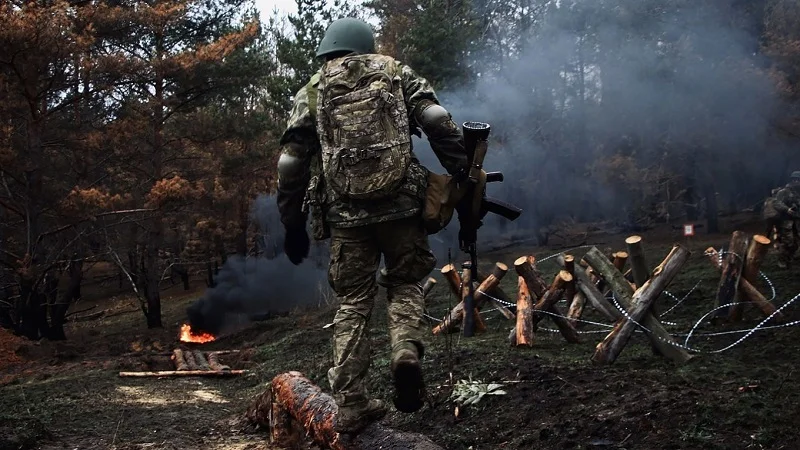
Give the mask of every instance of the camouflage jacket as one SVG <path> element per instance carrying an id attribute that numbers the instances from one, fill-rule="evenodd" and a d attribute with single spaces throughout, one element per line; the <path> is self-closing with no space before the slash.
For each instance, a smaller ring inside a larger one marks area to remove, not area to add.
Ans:
<path id="1" fill-rule="evenodd" d="M 778 211 L 783 219 L 800 219 L 800 193 L 796 187 L 787 186 L 780 189 L 775 196 L 775 200 L 772 202 L 772 206 Z M 793 213 L 790 213 L 789 209 L 793 209 Z"/>
<path id="2" fill-rule="evenodd" d="M 355 202 L 332 198 L 324 186 L 325 181 L 322 177 L 322 163 L 316 116 L 319 78 L 319 71 L 295 96 L 292 110 L 280 142 L 283 147 L 282 152 L 303 160 L 305 194 L 302 198 L 304 212 L 311 214 L 313 235 L 317 239 L 327 238 L 327 227 L 344 228 L 360 226 L 414 216 L 420 214 L 424 199 L 428 172 L 413 155 L 406 180 L 397 193 L 396 197 L 380 201 Z M 438 104 L 438 98 L 427 80 L 417 75 L 409 66 L 398 63 L 405 102 L 412 131 L 418 129 L 413 116 L 416 106 L 424 99 Z M 436 156 L 448 172 L 455 173 L 464 166 L 466 156 L 435 147 Z M 282 202 L 279 185 L 279 207 L 283 216 L 286 210 L 299 208 L 296 202 L 302 197 L 285 195 Z M 286 145 L 292 143 L 299 145 Z"/>

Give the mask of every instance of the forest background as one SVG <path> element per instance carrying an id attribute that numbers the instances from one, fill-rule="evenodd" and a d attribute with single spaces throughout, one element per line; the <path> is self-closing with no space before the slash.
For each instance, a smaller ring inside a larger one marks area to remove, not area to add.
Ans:
<path id="1" fill-rule="evenodd" d="M 92 267 L 107 266 L 137 296 L 148 327 L 161 327 L 161 284 L 169 275 L 184 278 L 236 257 L 277 255 L 280 230 L 272 209 L 278 142 L 295 93 L 320 66 L 313 53 L 329 22 L 351 14 L 374 23 L 381 52 L 397 57 L 431 82 L 458 123 L 473 119 L 490 123 L 493 129 L 487 169 L 504 171 L 507 180 L 490 193 L 525 208 L 524 217 L 510 225 L 487 219 L 485 233 L 524 230 L 542 243 L 566 224 L 596 222 L 636 231 L 661 223 L 705 221 L 706 231 L 715 232 L 719 215 L 758 209 L 764 198 L 800 165 L 800 3 L 792 0 L 463 0 L 376 0 L 364 2 L 298 0 L 292 14 L 260 11 L 254 0 L 57 0 L 39 1 L 3 0 L 0 11 L 0 324 L 30 338 L 65 339 L 63 323 L 69 306 L 81 296 L 82 279 Z M 414 140 L 419 156 L 432 170 L 440 170 L 421 140 Z"/>

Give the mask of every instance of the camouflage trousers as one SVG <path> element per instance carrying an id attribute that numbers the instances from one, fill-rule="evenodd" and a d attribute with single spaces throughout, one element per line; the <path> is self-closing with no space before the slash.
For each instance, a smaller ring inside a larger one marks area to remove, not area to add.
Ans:
<path id="1" fill-rule="evenodd" d="M 779 263 L 787 265 L 789 264 L 798 248 L 798 235 L 794 220 L 783 220 L 776 226 L 776 237 L 775 246 L 778 253 L 778 257 Z"/>
<path id="2" fill-rule="evenodd" d="M 331 228 L 331 259 L 329 269 L 329 282 L 335 293 L 340 305 L 334 319 L 333 354 L 333 365 L 328 372 L 329 381 L 336 401 L 340 406 L 359 402 L 368 397 L 364 380 L 371 363 L 371 349 L 368 326 L 378 289 L 376 277 L 382 255 L 386 268 L 388 312 L 388 328 L 391 346 L 394 351 L 399 345 L 410 342 L 417 346 L 421 358 L 424 348 L 422 340 L 428 331 L 424 319 L 424 301 L 420 282 L 434 268 L 436 260 L 429 246 L 426 233 L 419 218 L 414 217 L 351 228 Z"/>

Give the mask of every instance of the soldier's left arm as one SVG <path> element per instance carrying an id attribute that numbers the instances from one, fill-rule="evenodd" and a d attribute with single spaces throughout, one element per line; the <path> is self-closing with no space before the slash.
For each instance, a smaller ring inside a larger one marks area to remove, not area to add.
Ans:
<path id="1" fill-rule="evenodd" d="M 285 228 L 304 227 L 307 220 L 307 212 L 303 212 L 303 203 L 310 179 L 310 170 L 312 153 L 318 146 L 314 114 L 310 107 L 308 98 L 309 84 L 301 89 L 296 95 L 292 111 L 285 130 L 280 141 L 282 148 L 277 167 L 278 178 L 277 201 L 282 223 Z"/>
<path id="2" fill-rule="evenodd" d="M 441 106 L 433 88 L 426 79 L 416 74 L 409 66 L 401 64 L 400 68 L 405 99 L 411 125 L 420 128 L 428 138 L 432 149 L 442 165 L 450 174 L 454 175 L 465 172 L 468 168 L 468 161 L 461 129 L 456 125 L 448 111 Z"/>

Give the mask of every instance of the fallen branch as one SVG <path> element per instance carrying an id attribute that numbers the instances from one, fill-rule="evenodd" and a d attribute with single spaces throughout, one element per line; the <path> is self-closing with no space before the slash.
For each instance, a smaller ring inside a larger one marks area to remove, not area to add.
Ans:
<path id="1" fill-rule="evenodd" d="M 191 370 L 177 371 L 161 371 L 139 372 L 119 372 L 119 377 L 168 377 L 185 376 L 218 377 L 241 375 L 247 373 L 247 370 L 227 370 L 221 371 L 207 370 Z"/>

